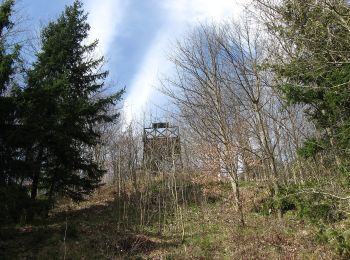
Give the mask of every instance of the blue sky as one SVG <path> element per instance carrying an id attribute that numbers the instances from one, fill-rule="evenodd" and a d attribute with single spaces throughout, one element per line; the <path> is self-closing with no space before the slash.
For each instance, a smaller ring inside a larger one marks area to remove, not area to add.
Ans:
<path id="1" fill-rule="evenodd" d="M 171 66 L 167 60 L 167 55 L 171 53 L 171 43 L 179 39 L 188 31 L 199 23 L 206 21 L 219 21 L 238 17 L 242 9 L 242 4 L 246 4 L 250 0 L 83 0 L 86 11 L 90 12 L 89 21 L 91 28 L 91 39 L 99 39 L 100 43 L 98 53 L 104 55 L 108 61 L 107 67 L 110 72 L 109 80 L 114 91 L 126 85 L 127 92 L 124 98 L 125 102 L 124 115 L 127 122 L 139 118 L 145 112 L 152 110 L 156 115 L 154 103 L 159 105 L 167 101 L 156 89 L 159 85 L 159 78 L 171 71 Z M 30 27 L 37 30 L 51 20 L 57 18 L 67 4 L 71 4 L 74 0 L 20 0 L 19 7 L 27 15 Z"/>

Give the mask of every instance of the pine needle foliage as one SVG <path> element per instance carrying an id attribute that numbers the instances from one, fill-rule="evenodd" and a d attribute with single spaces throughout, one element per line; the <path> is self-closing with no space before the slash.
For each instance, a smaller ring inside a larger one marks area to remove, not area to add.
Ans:
<path id="1" fill-rule="evenodd" d="M 27 159 L 32 172 L 32 181 L 31 198 L 36 198 L 38 188 L 44 190 L 50 202 L 58 194 L 70 197 L 75 200 L 80 200 L 98 186 L 101 178 L 105 171 L 94 161 L 92 154 L 92 148 L 100 143 L 100 134 L 96 126 L 101 123 L 112 122 L 117 118 L 118 114 L 111 114 L 109 110 L 121 97 L 123 90 L 111 95 L 103 94 L 105 80 L 109 72 L 103 69 L 104 57 L 96 57 L 94 52 L 98 44 L 97 40 L 87 44 L 90 27 L 87 21 L 88 15 L 84 12 L 82 1 L 75 1 L 72 6 L 67 6 L 65 10 L 57 20 L 50 22 L 41 35 L 42 49 L 37 55 L 37 60 L 28 74 L 27 81 L 28 86 L 23 93 L 23 124 L 26 129 L 29 142 Z"/>

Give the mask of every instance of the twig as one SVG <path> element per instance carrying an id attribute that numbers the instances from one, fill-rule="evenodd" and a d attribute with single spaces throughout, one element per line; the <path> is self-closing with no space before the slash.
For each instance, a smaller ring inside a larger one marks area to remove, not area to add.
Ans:
<path id="1" fill-rule="evenodd" d="M 294 195 L 303 194 L 319 194 L 325 196 L 331 197 L 340 200 L 350 200 L 350 196 L 346 197 L 340 197 L 336 195 L 329 193 L 318 191 L 317 191 L 314 189 L 308 189 L 310 190 L 305 190 L 295 193 L 290 194 L 283 197 L 284 198 L 289 197 Z"/>
<path id="2" fill-rule="evenodd" d="M 65 230 L 63 242 L 64 244 L 64 255 L 63 259 L 65 260 L 66 258 L 66 250 L 67 252 L 66 247 L 66 238 L 68 225 L 67 218 L 67 210 L 65 213 Z"/>

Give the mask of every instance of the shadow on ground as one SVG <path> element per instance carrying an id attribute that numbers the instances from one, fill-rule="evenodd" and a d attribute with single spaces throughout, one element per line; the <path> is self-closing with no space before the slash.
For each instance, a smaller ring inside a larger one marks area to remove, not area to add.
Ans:
<path id="1" fill-rule="evenodd" d="M 177 247 L 180 243 L 180 238 L 175 236 L 169 237 L 163 236 L 159 234 L 155 216 L 148 219 L 147 228 L 140 226 L 140 212 L 137 208 L 128 206 L 120 199 L 115 199 L 110 201 L 105 202 L 101 205 L 93 205 L 75 209 L 71 209 L 66 212 L 59 213 L 41 222 L 26 226 L 6 227 L 1 228 L 0 237 L 0 259 L 61 259 L 65 257 L 68 259 L 123 259 L 128 258 L 137 259 L 141 259 L 155 251 L 165 251 L 170 248 Z M 152 212 L 147 212 L 147 214 L 152 214 Z"/>

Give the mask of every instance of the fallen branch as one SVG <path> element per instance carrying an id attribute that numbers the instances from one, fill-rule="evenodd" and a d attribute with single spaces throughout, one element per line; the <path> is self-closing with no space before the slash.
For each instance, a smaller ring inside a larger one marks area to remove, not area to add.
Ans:
<path id="1" fill-rule="evenodd" d="M 310 192 L 313 193 L 319 194 L 330 197 L 340 200 L 350 200 L 350 196 L 346 197 L 340 197 L 336 195 L 329 193 L 318 191 L 317 191 L 313 189 L 311 189 Z"/>
<path id="2" fill-rule="evenodd" d="M 316 189 L 307 189 L 309 190 L 304 190 L 299 192 L 290 194 L 283 197 L 284 198 L 289 197 L 294 195 L 303 194 L 319 194 L 325 196 L 334 198 L 340 200 L 350 200 L 350 196 L 346 197 L 341 197 L 330 193 L 314 190 Z"/>

